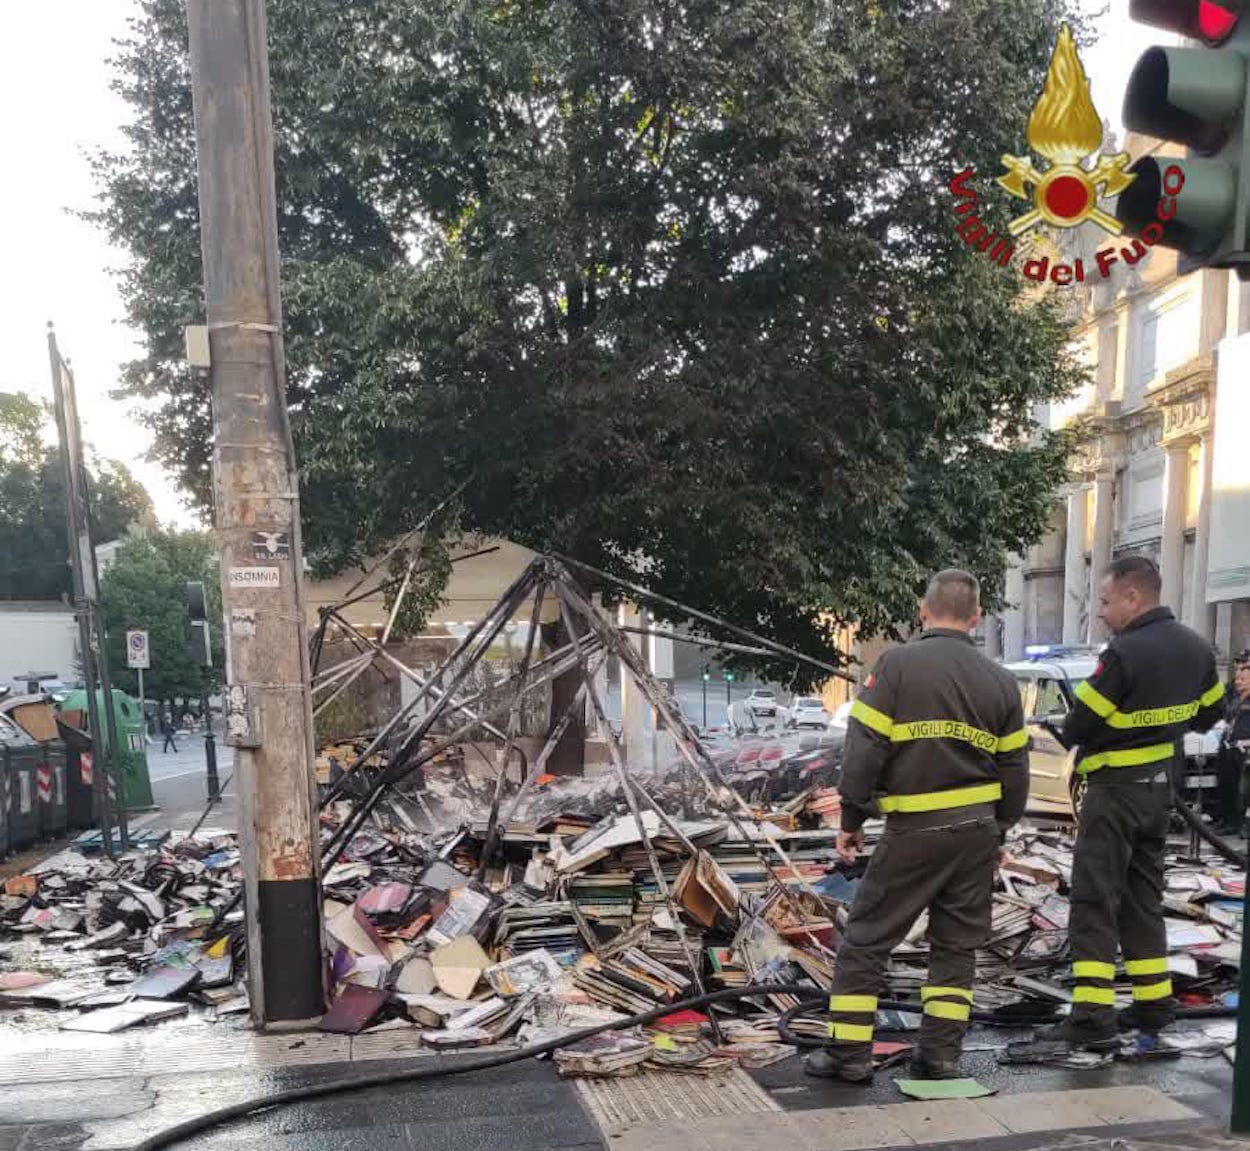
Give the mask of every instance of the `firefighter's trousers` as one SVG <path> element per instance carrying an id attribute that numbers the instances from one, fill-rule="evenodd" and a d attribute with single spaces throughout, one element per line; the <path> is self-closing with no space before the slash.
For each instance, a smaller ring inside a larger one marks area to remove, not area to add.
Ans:
<path id="1" fill-rule="evenodd" d="M 861 1057 L 871 1044 L 878 997 L 884 989 L 890 952 L 903 940 L 923 910 L 928 910 L 929 982 L 922 990 L 923 1010 L 920 1051 L 933 1060 L 957 1058 L 973 1001 L 975 950 L 986 942 L 990 929 L 993 882 L 999 845 L 999 832 L 991 804 L 973 809 L 932 813 L 921 827 L 891 815 L 885 834 L 874 850 L 860 889 L 852 906 L 844 938 L 839 947 L 831 992 L 829 1033 L 833 1047 L 849 1058 Z"/>
<path id="2" fill-rule="evenodd" d="M 1069 931 L 1074 980 L 1072 1021 L 1110 1028 L 1115 1016 L 1114 977 L 1118 942 L 1138 1014 L 1162 1027 L 1174 1018 L 1175 1006 L 1167 961 L 1166 931 L 1163 916 L 1164 858 L 1171 796 L 1165 770 L 1116 774 L 1127 769 L 1104 768 L 1092 775 L 1081 811 L 1072 877 Z"/>

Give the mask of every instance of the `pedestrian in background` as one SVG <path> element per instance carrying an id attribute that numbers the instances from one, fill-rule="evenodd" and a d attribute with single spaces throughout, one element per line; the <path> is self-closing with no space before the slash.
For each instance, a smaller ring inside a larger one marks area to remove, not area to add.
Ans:
<path id="1" fill-rule="evenodd" d="M 163 752 L 168 753 L 171 749 L 177 754 L 176 733 L 177 730 L 172 721 L 167 717 L 162 720 L 162 732 L 164 736 L 164 741 Z"/>
<path id="2" fill-rule="evenodd" d="M 1246 807 L 1245 772 L 1250 741 L 1250 648 L 1239 653 L 1234 662 L 1233 684 L 1217 759 L 1219 830 L 1222 834 L 1239 835 L 1245 831 L 1245 811 Z"/>
<path id="3" fill-rule="evenodd" d="M 830 999 L 829 1044 L 807 1057 L 805 1070 L 815 1076 L 858 1082 L 871 1077 L 874 1021 L 890 955 L 924 910 L 928 909 L 929 981 L 921 990 L 923 1017 L 912 1073 L 929 1078 L 956 1077 L 963 1036 L 971 1014 L 976 949 L 989 939 L 994 875 L 1004 833 L 1023 813 L 1028 792 L 1027 741 L 1019 690 L 1013 677 L 976 650 L 969 635 L 981 618 L 978 581 L 968 572 L 947 569 L 933 576 L 919 609 L 924 631 L 909 643 L 883 654 L 852 706 L 841 783 L 842 820 L 836 848 L 844 860 L 852 860 L 863 843 L 862 823 L 872 815 L 885 814 L 886 826 L 853 903 L 837 957 Z"/>
<path id="4" fill-rule="evenodd" d="M 1071 1014 L 1061 1022 L 1036 1033 L 1039 1040 L 1104 1051 L 1118 1047 L 1118 1027 L 1157 1032 L 1175 1017 L 1162 905 L 1165 850 L 1171 800 L 1169 775 L 1185 730 L 1208 731 L 1223 714 L 1224 688 L 1218 678 L 1212 647 L 1160 605 L 1161 579 L 1157 568 L 1147 557 L 1126 556 L 1111 563 L 1099 584 L 1099 615 L 1113 634 L 1092 675 L 1074 688 L 1075 702 L 1057 736 L 1065 747 L 1080 746 L 1075 769 L 1089 781 L 1080 817 L 1071 884 L 1069 935 L 1075 982 Z M 1133 1005 L 1117 1020 L 1115 997 L 1117 943 L 1132 983 Z"/>

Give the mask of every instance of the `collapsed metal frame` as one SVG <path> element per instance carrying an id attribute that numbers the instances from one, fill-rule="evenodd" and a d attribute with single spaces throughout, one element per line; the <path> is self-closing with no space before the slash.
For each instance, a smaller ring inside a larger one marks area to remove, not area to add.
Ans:
<path id="1" fill-rule="evenodd" d="M 580 710 L 589 703 L 601 738 L 607 743 L 614 772 L 699 993 L 705 990 L 678 908 L 675 905 L 640 804 L 654 812 L 661 826 L 696 860 L 701 850 L 631 773 L 619 737 L 613 732 L 599 691 L 595 688 L 601 670 L 609 657 L 616 657 L 662 725 L 676 736 L 675 744 L 683 761 L 683 793 L 692 775 L 700 782 L 711 805 L 725 815 L 741 840 L 757 856 L 773 886 L 768 897 L 781 897 L 797 915 L 802 932 L 816 949 L 828 957 L 830 952 L 811 930 L 807 911 L 759 844 L 761 837 L 783 866 L 785 875 L 814 898 L 820 898 L 789 857 L 767 820 L 762 820 L 728 781 L 680 710 L 673 706 L 626 633 L 645 630 L 620 627 L 593 603 L 573 578 L 566 563 L 616 585 L 638 598 L 651 601 L 752 642 L 753 646 L 718 641 L 696 640 L 701 645 L 753 654 L 767 654 L 809 663 L 832 675 L 850 679 L 845 671 L 641 587 L 565 557 L 537 556 L 428 677 L 418 673 L 385 649 L 416 569 L 416 559 L 411 559 L 402 577 L 387 579 L 370 594 L 400 586 L 381 637 L 371 639 L 341 615 L 346 604 L 364 597 L 355 594 L 368 573 L 349 592 L 353 599 L 323 610 L 321 625 L 314 636 L 314 692 L 334 686 L 334 693 L 318 705 L 318 712 L 336 698 L 379 660 L 418 686 L 417 694 L 406 702 L 346 768 L 341 779 L 327 790 L 321 808 L 343 796 L 354 773 L 390 739 L 423 701 L 430 700 L 426 713 L 404 734 L 390 764 L 354 799 L 348 816 L 323 848 L 323 862 L 331 861 L 360 830 L 387 792 L 480 728 L 502 745 L 496 753 L 495 782 L 476 876 L 483 879 L 501 840 L 500 826 L 507 826 Z M 515 749 L 524 697 L 577 667 L 583 681 L 533 761 L 501 820 L 501 807 L 509 766 Z M 457 694 L 473 668 L 483 660 L 505 624 L 530 602 L 529 630 L 518 669 L 501 683 L 466 697 Z M 552 596 L 569 642 L 535 662 L 544 606 Z M 356 653 L 323 672 L 318 667 L 327 629 L 333 625 L 356 647 Z M 455 713 L 467 717 L 452 733 L 425 745 L 436 722 Z M 489 691 L 503 698 L 482 715 L 472 708 Z M 419 529 L 407 534 L 375 567 L 388 561 Z M 434 819 L 419 790 L 416 796 L 433 823 Z M 754 825 L 758 836 L 748 834 L 744 819 Z M 506 715 L 506 729 L 496 727 L 494 721 Z"/>

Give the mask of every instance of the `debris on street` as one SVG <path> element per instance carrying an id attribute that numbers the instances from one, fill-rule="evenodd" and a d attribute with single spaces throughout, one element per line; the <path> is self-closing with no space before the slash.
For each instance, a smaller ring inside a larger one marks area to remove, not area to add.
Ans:
<path id="1" fill-rule="evenodd" d="M 760 740 L 712 745 L 683 725 L 624 637 L 559 568 L 543 560 L 520 586 L 557 597 L 571 641 L 542 659 L 527 658 L 484 714 L 457 693 L 466 670 L 486 649 L 470 637 L 431 675 L 405 668 L 426 708 L 409 705 L 380 729 L 324 748 L 318 760 L 327 1011 L 316 1026 L 340 1034 L 409 1029 L 431 1052 L 538 1042 L 663 1008 L 704 993 L 749 985 L 808 986 L 810 997 L 780 992 L 661 1015 L 645 1027 L 627 1026 L 560 1049 L 553 1060 L 561 1076 L 621 1076 L 658 1068 L 690 1076 L 768 1065 L 797 1051 L 782 1035 L 819 1040 L 826 1032 L 820 1013 L 781 1020 L 784 1013 L 827 992 L 846 917 L 883 824 L 869 822 L 863 855 L 849 865 L 836 855 L 838 749 L 799 736 L 772 740 L 765 770 Z M 77 1031 L 113 1032 L 186 1015 L 239 1027 L 248 1008 L 239 847 L 233 835 L 208 831 L 193 838 L 165 838 L 111 860 L 70 850 L 6 881 L 0 899 L 0 1026 L 10 1013 Z M 1071 1000 L 1067 934 L 1073 841 L 1071 827 L 1026 824 L 1014 831 L 996 883 L 991 938 L 977 956 L 976 1007 L 1008 1031 L 1060 1014 Z M 1179 835 L 1168 859 L 1166 900 L 1171 974 L 1182 1006 L 1227 1008 L 1237 996 L 1244 872 L 1193 854 Z M 548 776 L 544 770 L 563 727 L 515 771 L 515 703 L 543 677 L 578 666 L 587 674 L 574 706 L 590 706 L 612 753 L 612 768 L 587 778 Z M 628 765 L 590 685 L 608 654 L 618 659 L 675 733 L 673 763 L 652 769 Z M 873 1056 L 884 1067 L 906 1058 L 920 1019 L 920 989 L 927 977 L 926 923 L 923 916 L 891 958 L 885 1007 Z M 1233 1042 L 1226 1020 L 1208 1020 L 1150 1045 L 1131 1033 L 1105 1060 L 1218 1055 Z M 521 599 L 515 588 L 482 623 L 481 638 L 516 612 Z M 466 755 L 467 739 L 485 732 L 498 744 L 494 756 Z M 986 1092 L 972 1081 L 951 1081 L 942 1098 Z M 1066 1066 L 1098 1066 L 1104 1056 L 1062 1055 Z M 1121 976 L 1116 993 L 1127 1005 L 1131 985 Z"/>

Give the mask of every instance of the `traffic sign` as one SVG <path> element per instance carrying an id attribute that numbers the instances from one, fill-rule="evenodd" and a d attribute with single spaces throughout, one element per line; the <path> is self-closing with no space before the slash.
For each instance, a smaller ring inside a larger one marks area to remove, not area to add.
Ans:
<path id="1" fill-rule="evenodd" d="M 132 669 L 149 669 L 151 665 L 150 660 L 149 633 L 145 630 L 131 630 L 126 633 L 127 647 L 127 666 Z"/>

